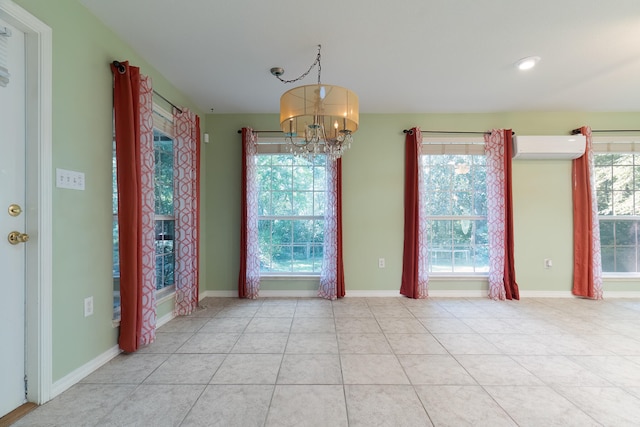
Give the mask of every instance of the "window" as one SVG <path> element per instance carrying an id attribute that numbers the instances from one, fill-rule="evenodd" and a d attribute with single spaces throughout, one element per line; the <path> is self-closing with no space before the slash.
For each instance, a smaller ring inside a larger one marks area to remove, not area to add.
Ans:
<path id="1" fill-rule="evenodd" d="M 323 255 L 326 156 L 317 154 L 313 160 L 309 160 L 289 154 L 275 153 L 262 153 L 257 156 L 257 173 L 259 182 L 258 207 L 258 223 L 261 275 L 320 275 Z M 259 148 L 260 153 L 265 150 Z"/>
<path id="2" fill-rule="evenodd" d="M 433 146 L 424 148 L 422 159 L 422 192 L 425 196 L 427 225 L 429 268 L 429 274 L 486 274 L 489 270 L 488 235 L 487 216 L 486 165 L 485 156 L 481 154 L 435 154 L 433 153 L 450 151 L 451 146 L 446 150 L 442 149 L 450 144 L 441 144 L 437 148 Z"/>
<path id="3" fill-rule="evenodd" d="M 173 175 L 173 135 L 172 119 L 167 119 L 171 114 L 155 106 L 153 115 L 154 125 L 153 135 L 154 141 L 154 158 L 155 162 L 154 177 L 155 223 L 155 260 L 157 297 L 162 297 L 175 291 L 174 280 L 175 258 L 175 247 L 174 243 L 175 229 L 175 222 L 173 202 L 173 190 L 174 186 Z M 119 254 L 118 211 L 117 174 L 116 167 L 115 140 L 112 149 L 112 177 L 113 241 L 114 321 L 120 321 L 120 293 L 119 289 L 120 269 Z"/>
<path id="4" fill-rule="evenodd" d="M 602 263 L 603 273 L 640 273 L 640 243 L 640 155 L 623 153 L 594 154 L 594 171 L 599 220 Z"/>

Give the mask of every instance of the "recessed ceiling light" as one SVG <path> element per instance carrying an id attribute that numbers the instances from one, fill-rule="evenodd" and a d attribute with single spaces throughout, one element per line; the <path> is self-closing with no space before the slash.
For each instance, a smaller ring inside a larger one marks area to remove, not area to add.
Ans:
<path id="1" fill-rule="evenodd" d="M 520 70 L 528 70 L 534 67 L 539 62 L 541 58 L 537 56 L 531 56 L 529 57 L 523 58 L 516 62 L 515 66 Z"/>

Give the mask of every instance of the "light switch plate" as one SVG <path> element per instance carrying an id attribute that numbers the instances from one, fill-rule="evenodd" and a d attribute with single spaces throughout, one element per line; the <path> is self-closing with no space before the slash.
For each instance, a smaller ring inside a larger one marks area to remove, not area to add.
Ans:
<path id="1" fill-rule="evenodd" d="M 74 171 L 57 168 L 56 171 L 56 187 L 61 188 L 76 190 L 85 190 L 85 174 L 81 172 Z"/>

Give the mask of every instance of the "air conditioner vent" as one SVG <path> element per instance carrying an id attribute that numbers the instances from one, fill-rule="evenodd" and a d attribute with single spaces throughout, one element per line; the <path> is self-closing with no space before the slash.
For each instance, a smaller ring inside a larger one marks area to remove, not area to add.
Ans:
<path id="1" fill-rule="evenodd" d="M 579 158 L 584 154 L 586 145 L 586 137 L 582 135 L 551 136 L 547 135 L 533 136 L 525 136 L 517 135 L 513 137 L 513 159 L 524 160 L 534 159 L 539 160 L 551 160 L 562 159 L 569 160 Z"/>

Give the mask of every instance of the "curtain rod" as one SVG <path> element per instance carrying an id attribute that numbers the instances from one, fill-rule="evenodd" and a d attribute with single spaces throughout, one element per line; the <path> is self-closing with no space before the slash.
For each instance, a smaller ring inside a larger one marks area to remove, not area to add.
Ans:
<path id="1" fill-rule="evenodd" d="M 485 135 L 487 134 L 491 134 L 491 132 L 486 131 L 482 132 L 478 131 L 437 131 L 421 130 L 421 133 L 427 133 L 448 134 L 481 134 Z M 403 129 L 403 133 L 407 134 L 413 134 L 412 130 Z"/>
<path id="2" fill-rule="evenodd" d="M 254 133 L 284 133 L 283 131 L 279 130 L 253 130 Z M 238 135 L 242 133 L 242 129 L 241 129 L 237 131 Z"/>
<path id="3" fill-rule="evenodd" d="M 607 133 L 626 132 L 640 132 L 640 130 L 636 130 L 632 129 L 624 130 L 616 129 L 613 129 L 609 130 L 593 130 L 590 132 L 595 133 Z M 581 133 L 581 128 L 576 128 L 578 129 L 573 129 L 571 132 L 572 135 L 576 135 Z"/>
<path id="4" fill-rule="evenodd" d="M 153 93 L 158 96 L 174 108 L 178 111 L 178 112 L 183 113 L 183 110 L 179 107 L 172 103 L 172 102 L 162 95 L 155 90 L 153 90 Z"/>
<path id="5" fill-rule="evenodd" d="M 179 107 L 177 106 L 165 97 L 155 90 L 152 92 L 170 105 L 181 113 L 183 113 L 183 110 Z M 120 74 L 125 74 L 126 70 L 125 66 L 120 62 L 114 60 L 112 63 L 116 68 Z"/>

